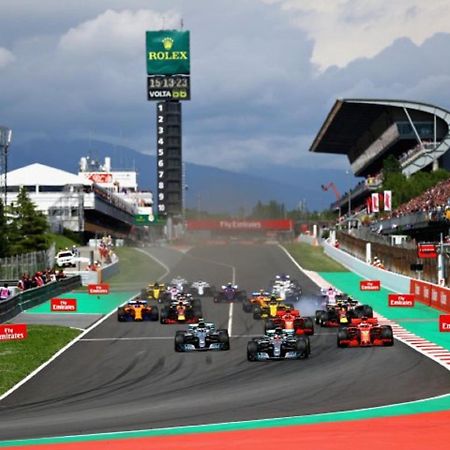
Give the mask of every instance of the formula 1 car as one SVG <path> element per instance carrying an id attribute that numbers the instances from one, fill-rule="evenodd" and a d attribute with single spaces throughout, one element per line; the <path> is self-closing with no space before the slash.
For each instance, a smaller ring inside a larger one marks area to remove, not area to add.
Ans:
<path id="1" fill-rule="evenodd" d="M 297 280 L 291 279 L 289 275 L 277 275 L 273 281 L 272 280 L 271 290 L 273 294 L 279 297 L 284 301 L 292 301 L 294 302 L 299 301 L 302 294 L 302 290 L 300 285 Z"/>
<path id="2" fill-rule="evenodd" d="M 352 319 L 350 326 L 342 327 L 338 330 L 337 339 L 337 347 L 357 347 L 380 346 L 393 346 L 394 344 L 393 332 L 391 326 L 387 325 L 379 325 L 377 318 L 364 318 Z"/>
<path id="3" fill-rule="evenodd" d="M 200 351 L 215 350 L 230 350 L 230 341 L 227 329 L 216 329 L 214 323 L 204 322 L 201 318 L 198 324 L 193 324 L 189 326 L 187 331 L 177 331 L 175 337 L 175 351 L 178 352 Z"/>
<path id="4" fill-rule="evenodd" d="M 332 327 L 345 326 L 349 324 L 353 318 L 369 317 L 369 318 L 373 317 L 373 310 L 371 306 L 367 305 L 362 305 L 357 301 L 343 294 L 342 294 L 335 303 L 328 303 L 325 305 L 325 309 L 315 311 L 315 322 L 323 327 Z"/>
<path id="5" fill-rule="evenodd" d="M 146 300 L 131 300 L 124 306 L 119 307 L 117 310 L 117 317 L 119 322 L 132 321 L 157 321 L 159 317 L 159 312 L 157 306 L 149 306 Z"/>
<path id="6" fill-rule="evenodd" d="M 168 285 L 177 287 L 180 292 L 186 292 L 188 288 L 188 281 L 185 279 L 181 277 L 175 277 L 177 278 L 173 278 Z"/>
<path id="7" fill-rule="evenodd" d="M 247 297 L 246 291 L 239 289 L 238 285 L 233 285 L 231 282 L 226 285 L 221 286 L 221 290 L 214 295 L 214 302 L 218 303 L 223 302 L 245 301 Z"/>
<path id="8" fill-rule="evenodd" d="M 291 359 L 305 359 L 309 357 L 310 351 L 310 344 L 308 336 L 295 336 L 291 333 L 286 333 L 279 329 L 268 331 L 266 336 L 256 337 L 247 343 L 247 360 L 252 361 Z"/>
<path id="9" fill-rule="evenodd" d="M 268 291 L 262 290 L 258 290 L 260 291 L 253 292 L 250 298 L 246 298 L 243 302 L 243 308 L 244 312 L 252 312 L 257 307 L 266 307 L 270 300 L 271 295 Z"/>
<path id="10" fill-rule="evenodd" d="M 147 288 L 142 289 L 141 294 L 141 299 L 148 300 L 155 300 L 159 302 L 157 303 L 161 303 L 166 293 L 166 288 L 165 284 L 156 282 L 148 285 Z"/>
<path id="11" fill-rule="evenodd" d="M 283 329 L 284 332 L 288 332 L 297 335 L 314 335 L 314 329 L 313 320 L 309 317 L 304 317 L 300 316 L 300 312 L 297 310 L 285 311 L 287 312 L 280 311 L 275 318 L 267 319 L 265 325 L 265 332 L 279 328 Z"/>
<path id="12" fill-rule="evenodd" d="M 166 290 L 163 297 L 163 301 L 175 301 L 179 295 L 183 293 L 183 291 L 179 289 L 180 288 L 174 285 L 169 285 Z"/>
<path id="13" fill-rule="evenodd" d="M 177 300 L 171 301 L 164 305 L 160 315 L 160 323 L 163 324 L 190 323 L 197 323 L 202 316 L 200 300 L 194 299 L 188 294 L 179 294 Z"/>
<path id="14" fill-rule="evenodd" d="M 190 287 L 190 293 L 194 295 L 203 296 L 210 296 L 214 294 L 215 290 L 213 286 L 212 286 L 207 282 L 205 281 L 199 280 L 194 282 L 193 282 Z"/>
<path id="15" fill-rule="evenodd" d="M 272 296 L 268 302 L 264 305 L 260 306 L 256 304 L 253 309 L 253 318 L 257 320 L 264 319 L 272 318 L 276 318 L 280 313 L 284 313 L 290 311 L 294 309 L 291 304 L 286 304 L 276 297 Z"/>

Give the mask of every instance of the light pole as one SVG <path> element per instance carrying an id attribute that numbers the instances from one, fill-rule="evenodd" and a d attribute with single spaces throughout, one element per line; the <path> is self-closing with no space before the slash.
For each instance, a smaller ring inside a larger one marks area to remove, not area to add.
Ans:
<path id="1" fill-rule="evenodd" d="M 350 177 L 348 192 L 348 230 L 352 229 L 351 228 L 351 224 L 350 220 L 351 214 L 351 179 Z M 350 170 L 346 170 L 346 174 L 351 176 L 351 172 Z"/>
<path id="2" fill-rule="evenodd" d="M 2 177 L 4 200 L 4 209 L 7 205 L 7 177 L 8 167 L 7 163 L 8 157 L 8 148 L 11 142 L 12 136 L 12 131 L 9 127 L 0 126 L 0 146 L 2 149 L 2 156 L 1 154 L 2 161 L 1 168 L 3 177 Z"/>

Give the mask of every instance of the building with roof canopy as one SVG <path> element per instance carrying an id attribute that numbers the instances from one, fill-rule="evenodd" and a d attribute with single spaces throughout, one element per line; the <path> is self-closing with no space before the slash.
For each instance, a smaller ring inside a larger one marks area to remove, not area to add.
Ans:
<path id="1" fill-rule="evenodd" d="M 450 169 L 450 112 L 440 107 L 424 103 L 405 100 L 361 99 L 337 99 L 316 136 L 309 150 L 314 153 L 342 154 L 347 156 L 354 175 L 366 178 L 361 183 L 334 203 L 332 207 L 347 211 L 349 203 L 353 208 L 362 205 L 370 193 L 378 189 L 382 182 L 380 175 L 383 165 L 383 160 L 391 154 L 398 159 L 403 172 L 407 177 L 421 170 L 428 171 L 443 168 Z"/>

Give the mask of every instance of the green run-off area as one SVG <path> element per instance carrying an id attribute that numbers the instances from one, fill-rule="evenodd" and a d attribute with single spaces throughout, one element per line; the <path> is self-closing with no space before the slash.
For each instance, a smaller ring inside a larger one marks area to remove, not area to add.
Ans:
<path id="1" fill-rule="evenodd" d="M 439 316 L 444 313 L 418 302 L 416 302 L 414 307 L 388 307 L 388 295 L 393 292 L 383 288 L 379 291 L 360 291 L 360 282 L 363 278 L 351 272 L 320 272 L 319 274 L 327 281 L 342 291 L 347 293 L 361 302 L 371 305 L 375 311 L 388 319 L 394 321 L 409 331 L 425 339 L 429 340 L 450 350 L 450 333 L 445 333 L 439 332 Z"/>
<path id="2" fill-rule="evenodd" d="M 126 291 L 124 292 L 119 292 L 102 295 L 91 295 L 87 293 L 73 292 L 60 295 L 58 298 L 71 299 L 77 299 L 77 308 L 76 312 L 51 312 L 50 300 L 26 311 L 29 314 L 45 314 L 49 313 L 56 314 L 106 314 L 114 309 L 137 293 L 134 291 Z"/>

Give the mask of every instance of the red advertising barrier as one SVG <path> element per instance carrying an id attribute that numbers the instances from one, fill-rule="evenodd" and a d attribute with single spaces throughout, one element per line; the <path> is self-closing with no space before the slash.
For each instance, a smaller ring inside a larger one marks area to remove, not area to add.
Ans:
<path id="1" fill-rule="evenodd" d="M 88 287 L 88 293 L 92 295 L 110 294 L 109 293 L 110 291 L 109 284 L 105 283 L 101 284 L 89 284 Z"/>
<path id="2" fill-rule="evenodd" d="M 415 301 L 414 295 L 412 294 L 389 294 L 388 297 L 388 305 L 391 307 L 414 307 Z"/>
<path id="3" fill-rule="evenodd" d="M 22 340 L 26 339 L 28 335 L 27 330 L 27 324 L 9 324 L 7 325 L 0 325 L 0 341 Z"/>
<path id="4" fill-rule="evenodd" d="M 381 285 L 380 280 L 362 280 L 364 281 L 360 281 L 360 290 L 363 291 L 379 291 L 381 287 Z"/>
<path id="5" fill-rule="evenodd" d="M 225 220 L 187 220 L 187 229 L 191 231 L 194 230 L 218 230 L 241 231 L 266 231 L 270 230 L 283 231 L 293 231 L 293 221 L 289 219 L 269 220 Z"/>
<path id="6" fill-rule="evenodd" d="M 440 315 L 439 318 L 439 331 L 442 332 L 450 332 L 450 315 Z"/>
<path id="7" fill-rule="evenodd" d="M 77 300 L 73 298 L 69 299 L 65 298 L 51 298 L 50 308 L 52 312 L 76 312 L 77 310 Z"/>
<path id="8" fill-rule="evenodd" d="M 410 285 L 410 291 L 414 296 L 415 300 L 435 308 L 446 312 L 450 312 L 450 289 L 426 282 L 417 280 L 411 280 Z"/>

